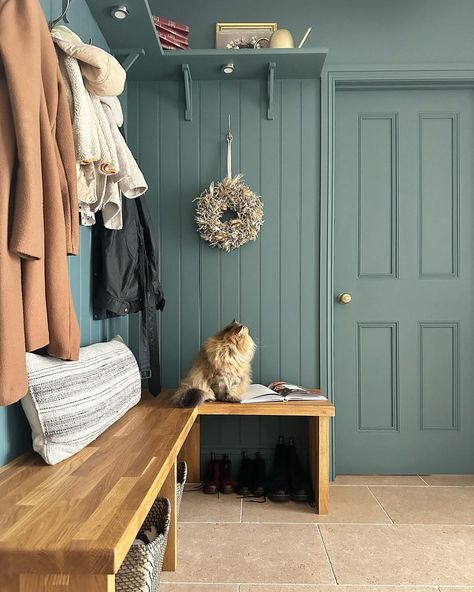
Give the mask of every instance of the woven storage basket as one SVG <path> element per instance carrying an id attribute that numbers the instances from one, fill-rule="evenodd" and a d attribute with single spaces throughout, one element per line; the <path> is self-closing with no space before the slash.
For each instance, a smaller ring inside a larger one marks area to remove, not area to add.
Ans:
<path id="1" fill-rule="evenodd" d="M 158 537 L 150 543 L 145 545 L 132 545 L 120 569 L 116 575 L 116 592 L 158 592 L 161 572 L 170 523 L 170 502 L 165 498 L 158 497 L 155 501 L 139 532 L 142 532 L 154 525 L 158 530 Z"/>
<path id="2" fill-rule="evenodd" d="M 187 478 L 187 465 L 185 461 L 179 461 L 177 465 L 177 512 L 179 516 L 181 501 L 183 496 L 185 483 Z"/>

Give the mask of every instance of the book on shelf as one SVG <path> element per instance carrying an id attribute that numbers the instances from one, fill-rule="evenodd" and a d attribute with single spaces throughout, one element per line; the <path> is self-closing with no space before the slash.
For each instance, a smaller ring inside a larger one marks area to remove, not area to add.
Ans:
<path id="1" fill-rule="evenodd" d="M 165 26 L 182 32 L 183 33 L 190 33 L 190 27 L 182 23 L 177 22 L 158 16 L 153 16 L 153 20 L 156 26 Z"/>
<path id="2" fill-rule="evenodd" d="M 273 382 L 268 387 L 260 384 L 252 384 L 244 395 L 241 396 L 241 404 L 252 403 L 284 402 L 297 401 L 304 401 L 308 402 L 321 401 L 327 401 L 327 399 L 319 389 L 307 389 L 300 386 L 284 382 Z"/>
<path id="3" fill-rule="evenodd" d="M 155 27 L 158 32 L 158 34 L 171 35 L 178 41 L 185 44 L 189 43 L 188 33 L 178 32 L 180 31 L 165 26 L 159 25 L 155 25 Z"/>
<path id="4" fill-rule="evenodd" d="M 186 50 L 190 48 L 181 44 L 177 44 L 176 42 L 171 42 L 160 37 L 160 43 L 162 48 L 164 49 L 181 50 Z"/>
<path id="5" fill-rule="evenodd" d="M 179 41 L 174 35 L 169 34 L 159 33 L 159 38 L 161 42 L 165 42 L 170 45 L 172 45 L 178 48 L 182 49 L 186 49 L 190 46 L 189 45 L 187 41 L 183 43 L 183 42 Z"/>

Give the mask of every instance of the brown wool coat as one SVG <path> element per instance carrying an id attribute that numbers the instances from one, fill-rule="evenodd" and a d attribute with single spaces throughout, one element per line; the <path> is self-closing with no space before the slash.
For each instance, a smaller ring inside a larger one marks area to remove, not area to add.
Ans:
<path id="1" fill-rule="evenodd" d="M 78 254 L 79 243 L 75 158 L 72 130 L 67 101 L 55 51 L 39 0 L 0 0 L 0 405 L 7 405 L 20 399 L 28 391 L 24 352 L 46 347 L 51 355 L 69 360 L 78 359 L 80 335 L 69 284 L 67 254 Z"/>

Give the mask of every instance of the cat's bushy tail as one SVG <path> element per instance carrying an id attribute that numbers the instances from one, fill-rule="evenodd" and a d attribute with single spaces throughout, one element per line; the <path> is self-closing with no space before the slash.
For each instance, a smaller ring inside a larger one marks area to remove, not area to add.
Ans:
<path id="1" fill-rule="evenodd" d="M 181 407 L 195 407 L 199 405 L 204 402 L 207 396 L 205 392 L 198 388 L 181 387 L 174 393 L 173 400 L 175 404 Z"/>

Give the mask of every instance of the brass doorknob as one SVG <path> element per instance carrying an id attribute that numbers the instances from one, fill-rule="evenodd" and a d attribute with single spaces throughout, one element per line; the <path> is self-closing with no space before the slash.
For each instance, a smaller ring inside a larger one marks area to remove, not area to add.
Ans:
<path id="1" fill-rule="evenodd" d="M 347 293 L 342 293 L 338 295 L 337 299 L 340 304 L 348 304 L 351 302 L 352 298 L 351 294 Z"/>

